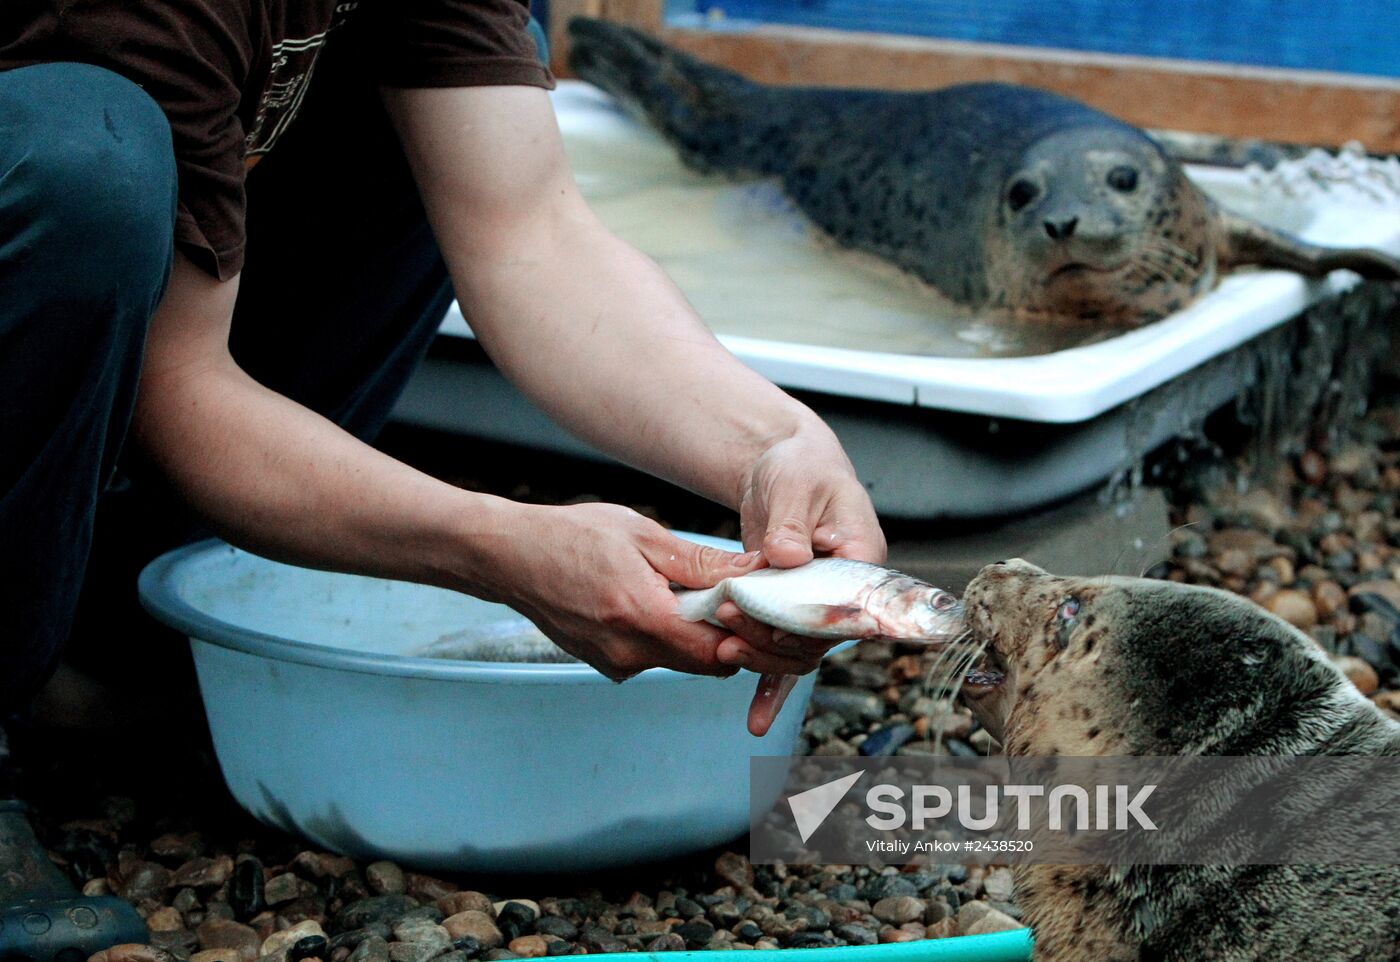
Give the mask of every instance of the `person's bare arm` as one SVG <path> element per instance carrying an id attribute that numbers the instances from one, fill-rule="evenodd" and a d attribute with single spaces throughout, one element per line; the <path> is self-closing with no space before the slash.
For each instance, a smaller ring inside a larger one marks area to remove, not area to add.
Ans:
<path id="1" fill-rule="evenodd" d="M 521 86 L 387 91 L 387 98 L 402 135 L 466 315 L 486 351 L 510 379 L 570 431 L 631 464 L 737 508 L 744 497 L 755 462 L 776 443 L 807 434 L 829 446 L 831 464 L 813 464 L 814 473 L 850 473 L 828 429 L 812 412 L 735 359 L 715 338 L 656 264 L 604 228 L 582 200 L 568 168 L 546 92 Z"/>
<path id="2" fill-rule="evenodd" d="M 653 262 L 606 230 L 584 203 L 570 174 L 548 96 L 525 86 L 386 91 L 385 98 L 401 135 L 468 321 L 491 357 L 514 383 L 563 426 L 620 459 L 741 511 L 746 548 L 761 548 L 768 563 L 788 567 L 806 562 L 817 551 L 875 561 L 884 560 L 885 543 L 866 494 L 832 432 L 811 411 L 740 363 L 716 340 L 673 284 Z M 777 638 L 727 604 L 719 614 L 737 634 L 723 643 L 717 655 L 725 663 L 771 671 L 775 661 L 787 672 L 811 671 L 827 645 L 802 639 Z M 764 731 L 782 698 L 770 683 L 750 726 Z"/>
<path id="3" fill-rule="evenodd" d="M 292 562 L 440 584 L 460 574 L 460 540 L 465 537 L 491 538 L 501 525 L 508 505 L 485 497 L 473 499 L 362 444 L 324 418 L 255 382 L 237 366 L 228 350 L 229 328 L 240 281 L 219 282 L 179 255 L 167 291 L 149 330 L 133 428 L 134 439 L 195 509 L 222 533 L 252 550 Z"/>
<path id="4" fill-rule="evenodd" d="M 238 281 L 218 282 L 180 256 L 149 333 L 133 428 L 134 439 L 192 506 L 229 540 L 271 557 L 300 564 L 436 584 L 495 600 L 507 600 L 535 619 L 560 643 L 609 675 L 619 678 L 656 665 L 709 674 L 730 673 L 714 654 L 727 631 L 681 621 L 675 614 L 668 581 L 701 586 L 754 567 L 758 560 L 695 547 L 627 509 L 605 505 L 550 507 L 523 505 L 450 487 L 377 452 L 313 412 L 259 385 L 235 364 L 226 346 Z"/>
<path id="5" fill-rule="evenodd" d="M 226 346 L 238 281 L 217 282 L 180 257 L 167 294 L 151 324 L 133 436 L 188 501 L 230 540 L 284 561 L 442 585 L 511 604 L 538 623 L 554 640 L 616 679 L 655 665 L 721 675 L 738 663 L 769 674 L 810 668 L 819 652 L 772 637 L 733 612 L 727 617 L 749 640 L 679 619 L 669 583 L 700 587 L 760 565 L 760 559 L 697 548 L 624 508 L 602 505 L 547 507 L 520 505 L 443 485 L 363 445 L 328 421 L 257 384 L 236 366 Z M 430 203 L 465 306 L 508 371 L 568 425 L 607 448 L 743 510 L 750 543 L 762 543 L 769 562 L 794 565 L 811 556 L 811 542 L 856 556 L 883 555 L 883 542 L 863 494 L 831 433 L 803 408 L 750 373 L 715 345 L 653 266 L 619 244 L 598 253 L 574 241 L 615 245 L 564 192 L 551 214 L 503 174 L 533 135 L 546 137 L 544 155 L 559 151 L 546 101 L 516 102 L 498 87 L 499 101 L 462 100 L 444 116 L 410 116 L 444 123 L 435 153 L 472 125 L 498 140 L 496 160 L 469 151 L 456 162 L 493 167 L 459 199 L 464 206 L 444 222 L 439 203 Z M 676 339 L 689 340 L 697 352 L 666 346 Z M 521 337 L 506 334 L 519 317 L 526 322 Z M 450 151 L 425 167 L 452 166 Z M 463 222 L 480 228 L 464 242 Z M 548 363 L 537 355 L 552 344 Z M 777 710 L 771 699 L 758 715 Z"/>

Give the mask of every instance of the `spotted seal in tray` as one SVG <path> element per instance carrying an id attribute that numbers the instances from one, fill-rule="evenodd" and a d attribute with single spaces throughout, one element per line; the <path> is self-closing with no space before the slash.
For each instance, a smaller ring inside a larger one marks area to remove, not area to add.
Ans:
<path id="1" fill-rule="evenodd" d="M 962 693 L 975 714 L 1012 756 L 1212 755 L 1400 755 L 1400 727 L 1364 698 L 1306 635 L 1245 599 L 1222 591 L 1146 579 L 1057 577 L 1020 560 L 985 567 L 969 585 L 963 598 L 973 636 L 989 644 L 990 662 L 969 675 Z M 1036 864 L 1016 867 L 1016 895 L 1035 934 L 1037 962 L 1196 962 L 1270 962 L 1282 959 L 1394 960 L 1400 957 L 1400 867 L 1388 865 L 1113 866 Z"/>
<path id="2" fill-rule="evenodd" d="M 1083 104 L 1039 89 L 983 82 L 923 92 L 763 86 L 685 55 L 638 31 L 579 17 L 570 22 L 571 66 L 579 76 L 640 109 L 696 170 L 775 177 L 808 218 L 840 244 L 881 257 L 936 287 L 945 296 L 978 312 L 1046 324 L 1123 329 L 1156 320 L 1186 305 L 1214 284 L 1218 271 L 1244 265 L 1281 267 L 1314 275 L 1345 267 L 1374 278 L 1400 278 L 1400 261 L 1373 250 L 1320 248 L 1219 208 L 1186 178 L 1179 164 L 1144 132 Z"/>

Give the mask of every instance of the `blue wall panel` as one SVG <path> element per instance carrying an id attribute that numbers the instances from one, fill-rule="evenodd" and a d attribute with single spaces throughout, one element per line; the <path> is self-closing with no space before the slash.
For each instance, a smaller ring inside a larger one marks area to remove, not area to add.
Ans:
<path id="1" fill-rule="evenodd" d="M 701 13 L 722 12 L 725 17 L 787 24 L 920 35 L 961 40 L 1053 47 L 1104 52 L 1400 77 L 1400 0 L 1115 0 L 789 0 L 698 0 L 693 8 Z"/>

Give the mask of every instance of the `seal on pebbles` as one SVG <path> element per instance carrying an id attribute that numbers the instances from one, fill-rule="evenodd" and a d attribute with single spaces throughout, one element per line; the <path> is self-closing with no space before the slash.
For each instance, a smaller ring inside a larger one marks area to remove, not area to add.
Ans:
<path id="1" fill-rule="evenodd" d="M 1144 579 L 1058 577 L 1020 560 L 989 565 L 968 585 L 964 600 L 973 637 L 987 645 L 987 661 L 969 674 L 962 696 L 1010 756 L 1244 756 L 1337 755 L 1394 756 L 1400 753 L 1400 727 L 1364 698 L 1306 635 L 1246 599 L 1219 590 Z M 1159 962 L 1400 959 L 1400 865 L 1021 865 L 1015 869 L 1017 897 L 1034 932 L 1040 962 Z"/>

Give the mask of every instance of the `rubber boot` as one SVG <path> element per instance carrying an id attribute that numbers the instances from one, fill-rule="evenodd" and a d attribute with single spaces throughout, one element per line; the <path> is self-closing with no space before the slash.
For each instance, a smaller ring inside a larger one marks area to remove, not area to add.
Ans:
<path id="1" fill-rule="evenodd" d="M 84 962 L 91 954 L 121 943 L 144 943 L 150 938 L 143 921 L 130 904 L 114 896 L 88 897 L 80 894 L 65 875 L 49 858 L 26 818 L 27 807 L 16 799 L 15 773 L 9 762 L 8 742 L 0 726 L 0 962 Z"/>
<path id="2" fill-rule="evenodd" d="M 116 944 L 148 941 L 149 936 L 144 922 L 130 904 L 114 896 L 89 897 L 81 895 L 50 860 L 27 821 L 24 803 L 0 800 L 0 962 L 84 962 L 92 954 Z"/>

